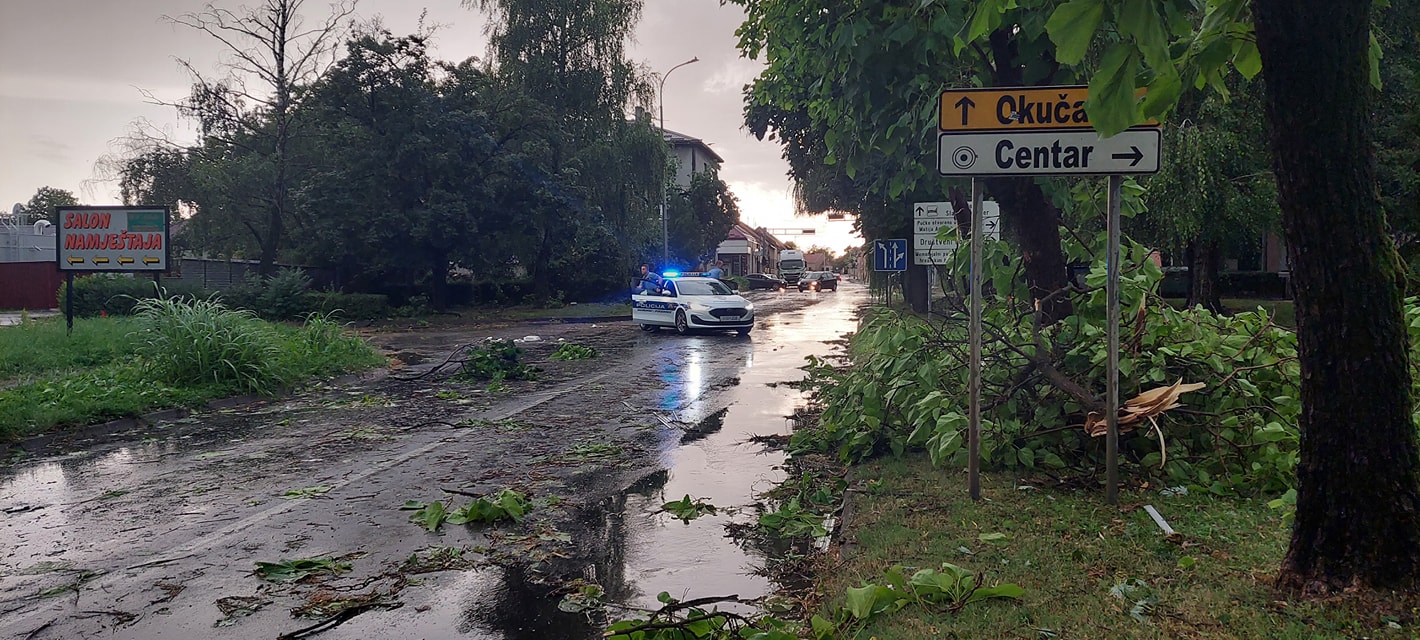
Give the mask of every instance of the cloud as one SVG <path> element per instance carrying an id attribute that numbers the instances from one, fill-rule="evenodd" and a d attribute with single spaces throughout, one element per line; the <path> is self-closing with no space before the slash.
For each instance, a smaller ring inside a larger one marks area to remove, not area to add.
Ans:
<path id="1" fill-rule="evenodd" d="M 176 86 L 144 87 L 102 79 L 63 75 L 35 76 L 4 74 L 0 76 L 0 96 L 23 99 L 40 100 L 59 100 L 81 102 L 123 104 L 130 105 L 149 101 L 142 92 L 146 89 L 157 99 L 165 101 L 176 101 L 188 95 L 188 88 Z"/>
<path id="2" fill-rule="evenodd" d="M 763 68 L 763 63 L 742 58 L 730 58 L 720 65 L 702 84 L 702 90 L 708 93 L 716 94 L 733 93 L 737 96 L 741 93 L 745 85 L 750 83 L 756 78 Z"/>

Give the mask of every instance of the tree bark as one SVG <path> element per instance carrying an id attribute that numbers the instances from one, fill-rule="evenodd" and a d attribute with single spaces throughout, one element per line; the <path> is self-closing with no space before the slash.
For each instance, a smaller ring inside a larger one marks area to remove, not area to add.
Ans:
<path id="1" fill-rule="evenodd" d="M 1015 230 L 1021 253 L 1027 287 L 1034 300 L 1045 300 L 1040 309 L 1043 324 L 1052 324 L 1071 315 L 1074 309 L 1067 296 L 1049 296 L 1053 292 L 1068 286 L 1069 276 L 1064 257 L 1059 229 L 1061 222 L 1060 213 L 1032 178 L 1021 178 L 987 178 L 986 183 L 988 191 L 1001 206 L 1001 218 Z M 1024 67 L 1019 61 L 1020 54 L 1014 32 L 1009 29 L 998 29 L 990 34 L 989 41 L 994 67 L 994 85 L 1000 87 L 1025 86 Z M 1048 83 L 1054 78 L 1045 78 L 1044 82 Z"/>
<path id="2" fill-rule="evenodd" d="M 1222 259 L 1221 250 L 1216 242 L 1201 240 L 1191 241 L 1186 250 L 1189 266 L 1189 291 L 1186 303 L 1187 308 L 1202 306 L 1207 310 L 1220 314 L 1224 312 L 1217 284 Z"/>
<path id="3" fill-rule="evenodd" d="M 1065 263 L 1061 240 L 1059 211 L 1047 200 L 1039 185 L 1030 179 L 990 178 L 985 181 L 989 190 L 1001 207 L 1001 216 L 1013 228 L 1020 247 L 1027 287 L 1034 300 L 1045 300 L 1041 307 L 1043 323 L 1048 325 L 1070 316 L 1073 312 L 1072 304 L 1067 296 L 1048 297 L 1053 292 L 1068 286 L 1068 271 Z"/>
<path id="4" fill-rule="evenodd" d="M 1371 0 L 1253 0 L 1257 39 L 1266 74 L 1265 101 L 1284 228 L 1293 270 L 1301 383 L 1300 449 L 1296 517 L 1290 545 L 1277 581 L 1281 588 L 1319 595 L 1350 588 L 1414 588 L 1420 575 L 1420 463 L 1411 408 L 1408 355 L 1395 250 L 1388 237 L 1378 197 L 1369 118 L 1368 51 Z"/>

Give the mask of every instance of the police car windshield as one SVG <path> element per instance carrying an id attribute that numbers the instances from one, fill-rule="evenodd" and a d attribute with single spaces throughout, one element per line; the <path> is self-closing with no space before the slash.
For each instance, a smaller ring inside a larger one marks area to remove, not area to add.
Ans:
<path id="1" fill-rule="evenodd" d="M 730 295 L 733 293 L 727 286 L 720 282 L 715 280 L 680 280 L 676 282 L 677 290 L 681 296 L 710 295 Z"/>

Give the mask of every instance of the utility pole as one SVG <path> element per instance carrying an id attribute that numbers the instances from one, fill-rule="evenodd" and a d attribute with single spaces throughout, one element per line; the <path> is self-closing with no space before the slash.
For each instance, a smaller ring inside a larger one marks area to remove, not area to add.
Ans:
<path id="1" fill-rule="evenodd" d="M 668 228 L 667 205 L 667 181 L 662 180 L 662 198 L 660 208 L 660 214 L 663 230 L 663 259 L 661 265 L 663 271 L 668 265 L 669 260 L 668 253 Z M 664 88 L 666 80 L 671 72 L 681 67 L 698 61 L 698 57 L 693 57 L 692 59 L 674 66 L 660 77 L 658 92 L 660 129 L 664 141 L 665 137 L 664 114 Z"/>

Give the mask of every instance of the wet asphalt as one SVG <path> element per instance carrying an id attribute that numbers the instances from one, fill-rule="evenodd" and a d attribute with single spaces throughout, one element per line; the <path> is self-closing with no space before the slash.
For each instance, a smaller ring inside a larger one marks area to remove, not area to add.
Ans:
<path id="1" fill-rule="evenodd" d="M 763 550 L 743 547 L 726 535 L 725 524 L 753 522 L 758 493 L 781 481 L 783 455 L 748 441 L 754 435 L 789 434 L 803 393 L 781 383 L 801 378 L 805 357 L 838 350 L 834 342 L 853 329 L 867 290 L 847 282 L 837 293 L 754 293 L 761 316 L 752 335 L 643 333 L 630 322 L 459 330 L 371 340 L 417 364 L 392 374 L 313 389 L 292 396 L 61 443 L 37 456 L 0 466 L 0 638 L 277 638 L 329 620 L 328 612 L 359 601 L 356 613 L 311 635 L 320 638 L 596 638 L 601 634 L 580 614 L 558 610 L 570 579 L 599 584 L 609 600 L 629 606 L 655 607 L 658 592 L 684 597 L 765 595 L 774 586 L 753 571 L 764 563 Z M 545 355 L 559 339 L 599 346 L 603 357 L 569 364 L 549 361 L 545 379 L 496 393 L 434 375 L 419 377 L 453 347 L 490 335 L 539 338 L 523 345 Z M 410 522 L 404 502 L 442 500 L 453 505 L 504 487 L 516 488 L 538 505 L 520 525 L 444 526 L 434 534 Z M 254 575 L 255 562 L 317 557 L 350 564 L 350 571 L 284 585 Z M 714 503 L 719 513 L 686 523 L 660 511 L 661 504 L 686 495 Z M 406 559 L 444 549 L 456 550 L 458 559 L 447 566 L 417 566 Z"/>

